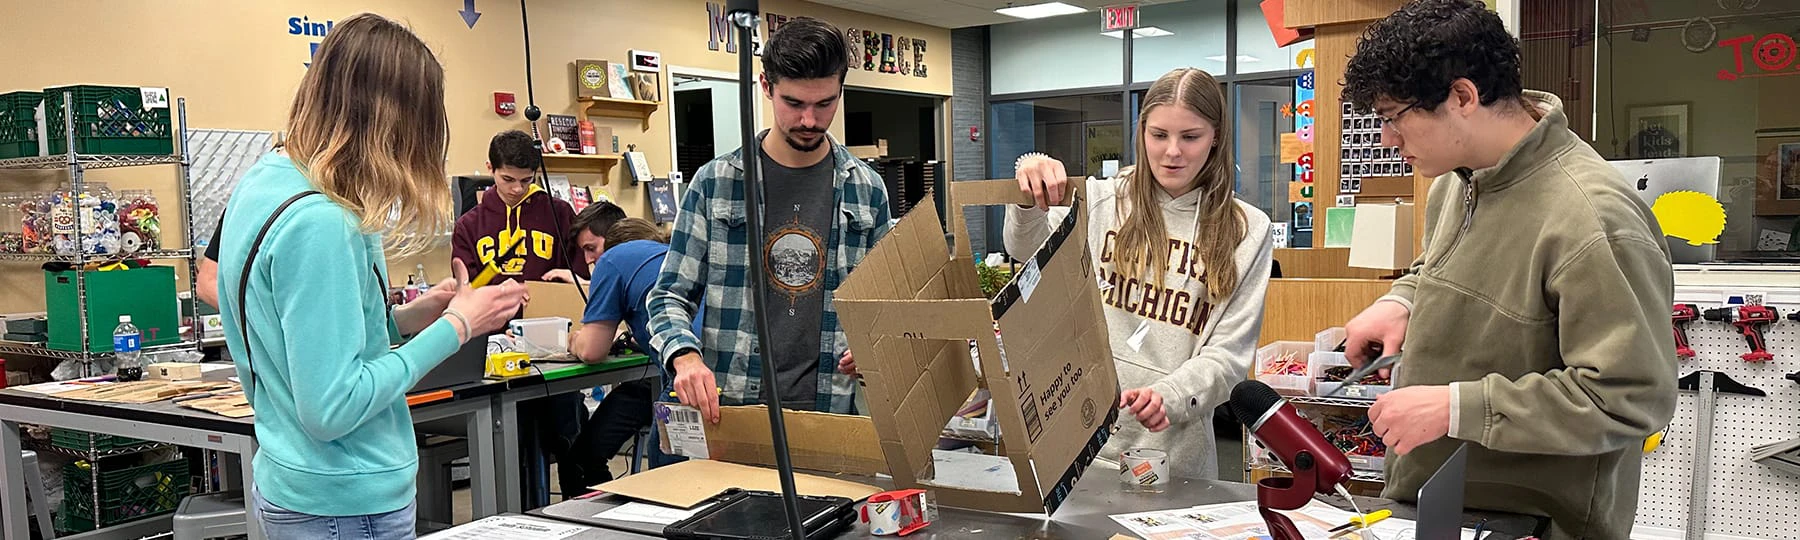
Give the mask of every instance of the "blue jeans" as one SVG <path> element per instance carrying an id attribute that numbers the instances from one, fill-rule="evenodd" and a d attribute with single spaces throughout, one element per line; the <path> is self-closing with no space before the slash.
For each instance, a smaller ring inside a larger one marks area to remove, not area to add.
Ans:
<path id="1" fill-rule="evenodd" d="M 251 491 L 262 529 L 269 540 L 410 540 L 416 538 L 416 503 L 409 503 L 407 507 L 389 513 L 358 516 L 339 517 L 317 516 L 290 511 L 277 506 L 263 498 L 253 487 Z"/>

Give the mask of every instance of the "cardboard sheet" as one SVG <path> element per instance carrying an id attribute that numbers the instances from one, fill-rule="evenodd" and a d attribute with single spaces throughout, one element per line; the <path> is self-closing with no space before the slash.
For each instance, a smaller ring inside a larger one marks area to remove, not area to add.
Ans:
<path id="1" fill-rule="evenodd" d="M 632 498 L 679 508 L 691 508 L 730 488 L 778 492 L 782 491 L 776 470 L 709 460 L 691 460 L 685 462 L 640 472 L 592 488 Z M 873 486 L 847 481 L 797 473 L 794 477 L 797 491 L 802 495 L 825 496 L 840 496 L 859 501 L 881 491 Z"/>
<path id="2" fill-rule="evenodd" d="M 654 414 L 665 451 L 699 458 L 773 467 L 775 463 L 767 408 L 763 406 L 728 406 L 720 408 L 721 421 L 717 424 L 697 421 L 699 416 L 691 407 L 659 403 Z M 869 476 L 887 473 L 887 464 L 880 447 L 873 422 L 870 417 L 787 410 L 784 415 L 792 464 L 798 470 L 855 474 Z M 705 452 L 683 451 L 674 447 L 676 442 L 696 441 Z M 688 435 L 684 438 L 671 437 L 671 430 Z"/>

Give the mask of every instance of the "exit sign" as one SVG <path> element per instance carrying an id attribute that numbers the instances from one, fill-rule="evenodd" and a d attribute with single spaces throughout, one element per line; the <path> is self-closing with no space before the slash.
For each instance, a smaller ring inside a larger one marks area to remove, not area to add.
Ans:
<path id="1" fill-rule="evenodd" d="M 1102 8 L 1103 31 L 1111 31 L 1135 29 L 1139 26 L 1138 13 L 1138 4 L 1112 6 Z"/>

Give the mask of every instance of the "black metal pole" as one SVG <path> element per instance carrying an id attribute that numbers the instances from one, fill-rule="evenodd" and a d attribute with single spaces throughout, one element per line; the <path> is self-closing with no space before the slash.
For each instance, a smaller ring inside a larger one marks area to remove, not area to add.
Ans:
<path id="1" fill-rule="evenodd" d="M 730 0 L 727 12 L 738 33 L 738 44 L 740 87 L 740 120 L 742 143 L 740 150 L 745 172 L 744 186 L 750 257 L 749 278 L 755 317 L 764 401 L 769 411 L 772 441 L 790 535 L 795 540 L 804 540 L 803 520 L 799 511 L 795 482 L 775 373 L 776 360 L 765 338 L 772 335 L 768 323 L 766 300 L 765 251 L 763 199 L 763 183 L 760 177 L 762 152 L 756 138 L 753 118 L 757 81 L 753 75 L 754 44 L 752 37 L 759 15 L 758 0 Z"/>

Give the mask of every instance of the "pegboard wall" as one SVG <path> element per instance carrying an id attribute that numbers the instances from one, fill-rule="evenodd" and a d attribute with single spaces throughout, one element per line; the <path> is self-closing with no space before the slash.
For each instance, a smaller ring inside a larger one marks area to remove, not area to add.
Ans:
<path id="1" fill-rule="evenodd" d="M 1763 538 L 1800 538 L 1800 476 L 1780 471 L 1748 459 L 1753 447 L 1800 437 L 1800 384 L 1783 377 L 1800 370 L 1800 324 L 1785 318 L 1800 307 L 1800 290 L 1778 291 L 1708 287 L 1679 287 L 1675 302 L 1695 304 L 1702 310 L 1724 306 L 1728 297 L 1754 291 L 1766 294 L 1765 304 L 1779 311 L 1783 319 L 1764 328 L 1767 346 L 1775 360 L 1753 364 L 1739 358 L 1750 349 L 1735 325 L 1701 319 L 1688 324 L 1687 332 L 1696 357 L 1679 362 L 1679 376 L 1703 369 L 1723 373 L 1738 383 L 1766 391 L 1767 398 L 1717 392 L 1712 423 L 1711 446 L 1707 508 L 1702 529 L 1709 536 L 1733 536 Z M 1644 457 L 1636 525 L 1681 531 L 1687 529 L 1690 512 L 1690 492 L 1696 470 L 1697 392 L 1681 391 L 1678 407 L 1662 446 Z"/>

